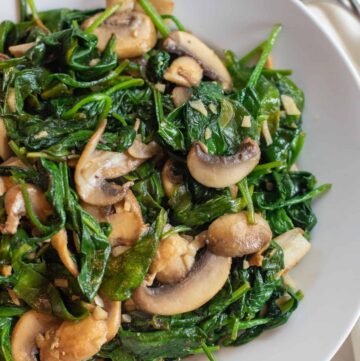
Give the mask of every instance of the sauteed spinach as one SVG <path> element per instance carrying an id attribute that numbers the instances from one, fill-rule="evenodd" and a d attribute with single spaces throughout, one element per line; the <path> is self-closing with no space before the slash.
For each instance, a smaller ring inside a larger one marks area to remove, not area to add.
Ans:
<path id="1" fill-rule="evenodd" d="M 285 277 L 288 270 L 303 257 L 310 246 L 310 233 L 318 221 L 311 205 L 314 199 L 330 189 L 328 184 L 318 186 L 314 175 L 298 168 L 297 162 L 305 143 L 305 134 L 302 127 L 305 98 L 303 91 L 290 79 L 291 71 L 273 68 L 270 54 L 282 28 L 275 24 L 269 37 L 242 58 L 230 51 L 225 52 L 224 62 L 172 15 L 173 3 L 168 0 L 108 1 L 106 9 L 75 10 L 60 9 L 38 12 L 33 0 L 20 0 L 21 18 L 19 22 L 3 21 L 0 25 L 0 153 L 3 162 L 0 166 L 0 335 L 0 360 L 19 361 L 21 352 L 38 352 L 39 360 L 144 360 L 177 359 L 203 352 L 213 361 L 213 353 L 223 346 L 238 346 L 253 340 L 264 331 L 285 324 L 303 297 Z M 300 242 L 306 251 L 290 262 L 285 242 Z"/>

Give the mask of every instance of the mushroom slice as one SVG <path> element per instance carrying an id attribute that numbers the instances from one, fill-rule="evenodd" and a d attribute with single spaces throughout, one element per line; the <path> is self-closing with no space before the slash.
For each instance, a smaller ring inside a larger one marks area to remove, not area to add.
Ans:
<path id="1" fill-rule="evenodd" d="M 9 52 L 15 57 L 20 57 L 24 55 L 25 53 L 36 45 L 36 42 L 29 42 L 31 43 L 27 43 L 11 46 L 8 48 Z"/>
<path id="2" fill-rule="evenodd" d="M 116 213 L 107 217 L 107 221 L 112 225 L 112 231 L 109 237 L 109 241 L 113 247 L 120 245 L 131 246 L 139 239 L 141 235 L 147 228 L 144 222 L 140 206 L 134 194 L 129 190 L 123 201 L 115 205 Z"/>
<path id="3" fill-rule="evenodd" d="M 121 302 L 119 301 L 111 301 L 104 297 L 103 296 L 104 306 L 104 307 L 108 315 L 106 322 L 107 322 L 107 341 L 111 340 L 116 336 L 121 325 Z"/>
<path id="4" fill-rule="evenodd" d="M 134 158 L 127 152 L 121 153 L 115 152 L 101 151 L 95 150 L 106 127 L 106 120 L 104 120 L 87 144 L 82 153 L 75 170 L 75 180 L 77 191 L 81 199 L 86 203 L 98 206 L 105 206 L 114 204 L 122 200 L 133 183 L 129 182 L 121 186 L 115 183 L 108 182 L 107 179 L 114 179 L 122 176 L 134 170 L 149 158 Z"/>
<path id="5" fill-rule="evenodd" d="M 303 236 L 304 232 L 301 228 L 295 228 L 291 230 L 282 234 L 273 240 L 283 249 L 284 257 L 285 272 L 289 271 L 297 265 L 306 254 L 310 251 L 311 247 L 310 242 Z"/>
<path id="6" fill-rule="evenodd" d="M 4 234 L 15 234 L 21 218 L 26 215 L 26 210 L 25 203 L 20 185 L 16 185 L 11 188 L 7 191 L 5 195 L 4 204 L 7 215 L 7 217 L 5 225 L 0 226 L 1 232 Z M 29 194 L 33 209 L 41 221 L 45 221 L 48 216 L 52 214 L 53 210 L 51 206 L 46 199 L 43 191 L 39 188 L 31 184 L 27 184 L 26 187 L 27 191 Z"/>
<path id="7" fill-rule="evenodd" d="M 173 102 L 176 107 L 179 107 L 185 103 L 189 100 L 192 94 L 191 88 L 183 87 L 178 86 L 174 88 L 172 92 L 172 98 Z"/>
<path id="8" fill-rule="evenodd" d="M 38 341 L 38 345 L 40 349 L 40 361 L 83 361 L 95 355 L 107 341 L 107 319 L 99 320 L 92 314 L 79 322 L 65 321 L 57 329 L 51 329 L 47 331 L 44 338 Z"/>
<path id="9" fill-rule="evenodd" d="M 168 198 L 171 198 L 175 191 L 177 186 L 183 183 L 183 177 L 180 175 L 176 175 L 175 172 L 175 163 L 172 159 L 168 159 L 164 165 L 164 166 L 161 173 L 161 177 L 162 183 L 165 193 Z"/>
<path id="10" fill-rule="evenodd" d="M 117 12 L 113 15 L 103 22 L 104 23 L 92 32 L 98 37 L 98 48 L 100 51 L 104 51 L 113 33 L 117 38 L 115 50 L 119 58 L 123 59 L 128 58 L 133 58 L 142 56 L 154 47 L 157 41 L 157 33 L 154 25 L 149 17 L 144 13 L 133 11 L 131 12 L 126 11 L 122 12 Z M 101 14 L 98 14 L 86 20 L 83 24 L 83 28 L 87 28 L 93 24 L 99 16 Z"/>
<path id="11" fill-rule="evenodd" d="M 132 145 L 131 145 L 127 151 L 129 155 L 133 157 L 138 159 L 142 159 L 146 160 L 151 158 L 160 152 L 161 149 L 157 143 L 153 141 L 146 145 L 141 141 L 141 137 L 139 134 L 135 139 Z"/>
<path id="12" fill-rule="evenodd" d="M 149 288 L 144 284 L 134 291 L 132 298 L 138 309 L 151 314 L 166 315 L 176 315 L 194 310 L 202 306 L 217 294 L 223 287 L 229 275 L 231 266 L 231 258 L 213 255 L 210 251 L 206 251 L 195 264 L 185 279 L 180 282 L 175 284 Z"/>
<path id="13" fill-rule="evenodd" d="M 245 255 L 252 254 L 259 251 L 271 241 L 272 237 L 272 232 L 266 220 L 259 214 L 255 214 L 255 224 L 248 224 L 246 211 L 234 214 L 228 214 L 220 217 L 211 224 L 208 230 L 208 248 L 214 253 L 218 255 L 230 257 L 241 257 Z"/>
<path id="14" fill-rule="evenodd" d="M 79 274 L 77 263 L 72 259 L 71 254 L 67 246 L 68 244 L 68 240 L 67 233 L 65 229 L 63 229 L 51 238 L 51 243 L 53 247 L 57 252 L 62 262 L 68 271 L 76 278 Z"/>
<path id="15" fill-rule="evenodd" d="M 165 71 L 164 78 L 169 81 L 178 85 L 185 87 L 194 87 L 199 85 L 202 79 L 203 75 L 203 70 L 199 64 L 194 58 L 187 56 L 183 56 L 174 60 L 168 69 Z"/>
<path id="16" fill-rule="evenodd" d="M 121 314 L 121 302 L 114 302 L 104 299 L 105 310 L 98 306 L 94 309 L 93 313 L 86 318 L 78 322 L 65 321 L 57 328 L 49 329 L 43 338 L 38 340 L 38 345 L 40 349 L 40 361 L 81 361 L 86 360 L 98 353 L 102 346 L 116 336 L 118 330 L 120 326 Z"/>
<path id="17" fill-rule="evenodd" d="M 187 165 L 192 177 L 200 183 L 211 188 L 225 188 L 237 183 L 247 176 L 255 167 L 259 163 L 261 152 L 257 143 L 250 138 L 246 138 L 240 145 L 238 152 L 231 156 L 216 156 L 208 154 L 206 146 L 202 143 L 198 141 L 193 143 L 193 145 L 187 157 Z"/>
<path id="18" fill-rule="evenodd" d="M 163 45 L 164 49 L 169 52 L 181 55 L 187 55 L 193 58 L 202 66 L 205 75 L 212 79 L 220 82 L 224 90 L 230 90 L 232 87 L 232 80 L 230 75 L 224 64 L 220 59 L 216 53 L 195 36 L 187 32 L 181 31 L 173 31 L 164 42 Z"/>
<path id="19" fill-rule="evenodd" d="M 44 333 L 49 329 L 60 325 L 61 321 L 52 316 L 37 312 L 32 309 L 21 316 L 17 322 L 12 333 L 11 340 L 11 350 L 14 361 L 37 361 L 36 353 L 37 355 L 36 339 L 38 336 Z"/>
<path id="20" fill-rule="evenodd" d="M 175 7 L 174 1 L 170 0 L 150 0 L 150 1 L 160 15 L 165 15 L 172 14 L 174 10 L 174 5 Z M 136 2 L 135 9 L 135 10 L 143 12 L 142 6 L 137 3 Z"/>
<path id="21" fill-rule="evenodd" d="M 4 121 L 1 117 L 0 120 L 0 157 L 5 161 L 10 157 L 12 153 L 10 148 L 8 144 L 9 142 L 5 125 Z"/>
<path id="22" fill-rule="evenodd" d="M 12 176 L 0 176 L 0 196 L 2 196 L 11 188 L 17 184 L 13 178 Z M 16 167 L 26 169 L 26 167 L 22 161 L 19 158 L 15 157 L 11 157 L 1 164 L 1 166 L 6 167 Z"/>
<path id="23" fill-rule="evenodd" d="M 167 284 L 176 283 L 184 279 L 194 265 L 196 253 L 200 248 L 204 246 L 204 241 L 201 245 L 199 242 L 191 242 L 177 234 L 174 234 L 161 241 L 156 254 L 150 268 L 150 272 L 160 283 Z"/>
<path id="24" fill-rule="evenodd" d="M 119 245 L 127 246 L 131 246 L 140 238 L 141 234 L 145 231 L 146 227 L 144 223 L 140 206 L 131 190 L 128 191 L 123 200 L 112 207 L 97 207 L 83 203 L 83 208 L 100 222 L 106 222 L 110 223 L 112 227 L 112 231 L 109 236 L 109 240 L 113 248 Z"/>

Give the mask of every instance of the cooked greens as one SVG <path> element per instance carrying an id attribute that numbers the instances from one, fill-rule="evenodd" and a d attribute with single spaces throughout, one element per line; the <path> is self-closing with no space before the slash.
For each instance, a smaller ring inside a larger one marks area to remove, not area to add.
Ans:
<path id="1" fill-rule="evenodd" d="M 3 162 L 0 166 L 0 360 L 19 361 L 11 346 L 18 335 L 15 326 L 21 316 L 32 310 L 43 314 L 61 327 L 76 325 L 75 340 L 82 337 L 81 327 L 107 330 L 106 339 L 89 345 L 89 339 L 73 343 L 76 351 L 57 344 L 59 360 L 68 352 L 78 352 L 77 361 L 88 359 L 155 361 L 163 359 L 172 360 L 203 352 L 211 361 L 221 346 L 238 346 L 253 340 L 264 331 L 285 324 L 304 295 L 287 284 L 283 277 L 286 268 L 284 251 L 275 239 L 253 252 L 230 258 L 226 252 L 209 256 L 214 264 L 226 256 L 228 268 L 224 281 L 205 301 L 176 315 L 164 309 L 162 315 L 142 311 L 137 291 L 144 286 L 149 299 L 160 289 L 174 296 L 179 289 L 193 297 L 193 285 L 212 285 L 211 273 L 205 279 L 200 271 L 208 266 L 204 249 L 219 239 L 207 231 L 212 222 L 228 214 L 243 213 L 250 230 L 260 216 L 273 238 L 296 228 L 308 239 L 317 219 L 312 207 L 312 200 L 330 189 L 330 184 L 318 185 L 314 174 L 298 169 L 296 164 L 305 143 L 305 134 L 302 128 L 305 93 L 289 78 L 291 71 L 273 69 L 269 64 L 269 56 L 282 28 L 276 24 L 269 37 L 241 59 L 229 50 L 225 54 L 225 66 L 216 55 L 206 64 L 185 41 L 190 34 L 165 5 L 165 10 L 148 0 L 129 1 L 131 7 L 115 1 L 105 10 L 82 10 L 60 9 L 38 12 L 34 0 L 20 0 L 21 22 L 6 21 L 0 24 L 0 152 Z M 222 188 L 208 187 L 198 182 L 188 166 L 188 153 L 195 151 L 194 144 L 198 144 L 199 162 L 203 162 L 209 178 L 219 176 L 221 167 L 233 161 L 234 174 L 243 174 L 236 182 Z M 190 57 L 201 65 L 202 81 L 187 88 L 180 85 L 190 81 L 185 69 L 173 83 L 163 77 L 178 57 Z M 247 166 L 249 138 L 261 152 L 254 166 Z M 87 185 L 79 180 L 91 179 L 97 201 L 86 199 Z M 168 245 L 179 250 L 170 262 L 163 259 Z M 46 361 L 46 341 L 36 343 L 40 353 L 39 360 Z M 211 50 L 196 38 L 204 54 Z M 145 49 L 135 42 L 138 36 L 143 38 Z M 104 194 L 117 201 L 105 203 Z M 181 262 L 181 277 L 174 270 Z M 127 23 L 134 27 L 132 39 Z M 106 129 L 99 136 L 99 130 L 105 123 Z M 175 30 L 164 19 L 172 20 Z M 114 25 L 120 27 L 119 32 L 113 32 Z M 120 327 L 120 306 L 123 314 Z"/>

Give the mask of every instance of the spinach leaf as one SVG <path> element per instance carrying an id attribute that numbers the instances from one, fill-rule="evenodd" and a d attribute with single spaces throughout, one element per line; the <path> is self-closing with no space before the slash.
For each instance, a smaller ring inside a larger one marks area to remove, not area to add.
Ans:
<path id="1" fill-rule="evenodd" d="M 132 291 L 141 285 L 147 273 L 158 246 L 167 218 L 165 211 L 161 210 L 155 223 L 150 228 L 137 242 L 133 247 L 118 257 L 111 256 L 108 263 L 101 289 L 110 299 L 123 301 L 130 298 Z"/>

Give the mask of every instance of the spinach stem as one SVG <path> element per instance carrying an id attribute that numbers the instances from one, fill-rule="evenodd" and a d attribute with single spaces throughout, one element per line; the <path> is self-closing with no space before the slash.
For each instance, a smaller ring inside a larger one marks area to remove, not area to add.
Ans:
<path id="1" fill-rule="evenodd" d="M 132 79 L 130 80 L 129 80 L 119 83 L 105 91 L 104 95 L 110 96 L 114 93 L 118 92 L 117 91 L 130 88 L 144 85 L 144 80 L 140 79 Z"/>
<path id="2" fill-rule="evenodd" d="M 250 284 L 247 282 L 242 285 L 242 286 L 232 293 L 231 297 L 226 301 L 226 307 L 230 305 L 239 300 L 242 296 L 248 292 L 251 288 Z"/>
<path id="3" fill-rule="evenodd" d="M 45 32 L 49 34 L 50 32 L 50 31 L 43 23 L 38 14 L 35 4 L 34 0 L 27 0 L 27 2 L 30 8 L 32 13 L 33 19 L 37 26 L 43 30 Z"/>
<path id="4" fill-rule="evenodd" d="M 215 356 L 213 354 L 211 349 L 207 346 L 205 342 L 204 341 L 201 345 L 202 348 L 204 353 L 205 353 L 209 360 L 210 361 L 216 361 Z"/>
<path id="5" fill-rule="evenodd" d="M 52 156 L 44 152 L 29 152 L 28 154 L 27 152 L 27 157 L 30 158 L 45 158 L 56 162 L 64 160 L 64 159 L 57 157 Z"/>
<path id="6" fill-rule="evenodd" d="M 278 24 L 273 27 L 271 34 L 263 46 L 263 50 L 259 60 L 253 72 L 250 77 L 249 82 L 248 80 L 247 87 L 251 88 L 255 87 L 262 73 L 263 69 L 272 49 L 282 28 L 283 27 L 279 24 Z"/>
<path id="7" fill-rule="evenodd" d="M 112 117 L 120 121 L 120 122 L 125 128 L 127 125 L 127 123 L 125 119 L 121 114 L 113 112 L 112 115 Z"/>
<path id="8" fill-rule="evenodd" d="M 239 328 L 240 324 L 240 322 L 238 318 L 235 318 L 232 329 L 231 338 L 234 342 L 237 339 L 238 335 Z"/>
<path id="9" fill-rule="evenodd" d="M 13 140 L 9 142 L 9 146 L 11 149 L 20 160 L 25 164 L 29 165 L 29 162 L 26 157 L 26 149 L 24 148 L 20 148 Z"/>
<path id="10" fill-rule="evenodd" d="M 163 109 L 162 98 L 161 94 L 158 90 L 154 88 L 153 90 L 154 94 L 154 98 L 156 114 L 158 124 L 160 124 L 164 123 L 165 119 L 164 111 Z"/>
<path id="11" fill-rule="evenodd" d="M 207 346 L 208 350 L 209 350 L 213 352 L 219 351 L 220 350 L 220 346 Z M 200 354 L 204 353 L 204 351 L 202 347 L 192 350 L 193 355 L 194 354 Z"/>
<path id="12" fill-rule="evenodd" d="M 149 0 L 138 0 L 139 3 L 145 12 L 151 19 L 158 30 L 163 37 L 166 38 L 170 35 L 170 31 L 165 22 L 163 19 Z"/>
<path id="13" fill-rule="evenodd" d="M 90 34 L 98 27 L 107 19 L 111 16 L 120 8 L 121 4 L 117 4 L 107 9 L 94 21 L 94 23 L 85 30 L 85 33 Z"/>
<path id="14" fill-rule="evenodd" d="M 242 194 L 247 206 L 247 219 L 249 224 L 254 224 L 256 223 L 255 216 L 255 212 L 252 197 L 249 188 L 247 180 L 247 178 L 244 178 L 243 180 L 238 183 L 238 187 Z"/>
<path id="15" fill-rule="evenodd" d="M 263 48 L 266 43 L 266 41 L 264 41 L 255 48 L 250 51 L 239 60 L 239 63 L 242 65 L 246 65 L 247 61 L 248 62 L 256 55 L 260 52 L 261 52 Z"/>
<path id="16" fill-rule="evenodd" d="M 19 0 L 20 17 L 20 21 L 23 22 L 26 20 L 27 16 L 27 0 Z"/>
<path id="17" fill-rule="evenodd" d="M 293 71 L 289 69 L 263 69 L 262 74 L 265 75 L 269 76 L 278 74 L 280 75 L 289 76 L 293 74 Z"/>
<path id="18" fill-rule="evenodd" d="M 261 171 L 266 170 L 270 170 L 274 168 L 278 168 L 284 166 L 284 163 L 280 161 L 273 161 L 275 162 L 271 162 L 263 164 L 256 166 L 253 172 Z"/>
<path id="19" fill-rule="evenodd" d="M 311 199 L 318 197 L 322 194 L 330 190 L 332 186 L 331 184 L 324 184 L 309 192 L 303 195 L 298 196 L 287 200 L 276 202 L 271 205 L 261 205 L 261 208 L 268 210 L 274 210 L 297 204 L 302 203 Z"/>
<path id="20" fill-rule="evenodd" d="M 112 100 L 109 95 L 103 94 L 92 94 L 92 95 L 85 97 L 74 106 L 63 114 L 62 117 L 65 120 L 73 118 L 82 107 L 89 103 L 94 102 L 102 101 L 106 103 L 105 104 L 104 108 L 99 116 L 100 120 L 106 119 L 111 109 L 112 105 Z"/>
<path id="21" fill-rule="evenodd" d="M 25 208 L 28 216 L 32 224 L 42 233 L 47 233 L 51 231 L 51 228 L 42 224 L 35 213 L 33 209 L 29 193 L 28 192 L 26 187 L 26 183 L 22 180 L 21 181 L 21 189 L 25 204 Z"/>
<path id="22" fill-rule="evenodd" d="M 161 15 L 162 19 L 168 19 L 172 20 L 178 29 L 180 31 L 184 31 L 185 33 L 186 29 L 185 26 L 181 23 L 179 19 L 173 15 L 167 14 L 165 15 Z"/>

